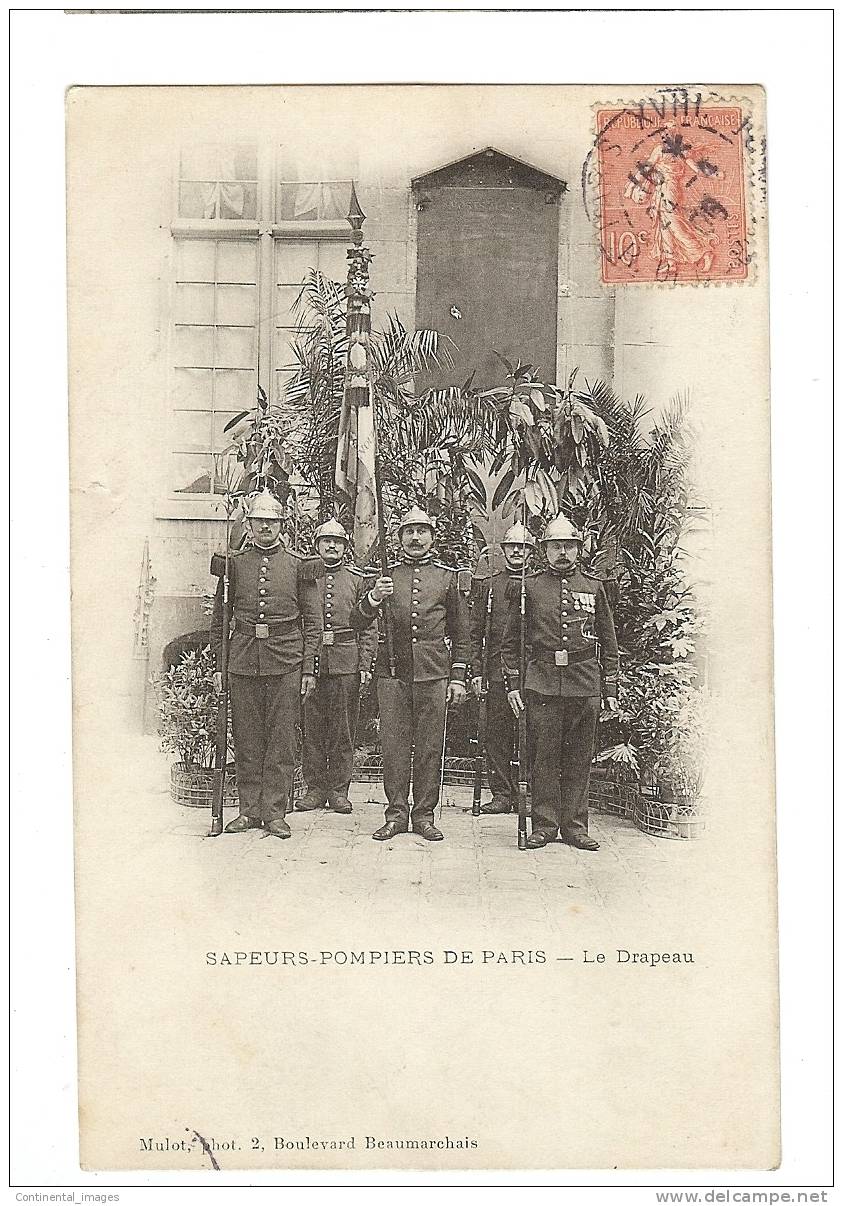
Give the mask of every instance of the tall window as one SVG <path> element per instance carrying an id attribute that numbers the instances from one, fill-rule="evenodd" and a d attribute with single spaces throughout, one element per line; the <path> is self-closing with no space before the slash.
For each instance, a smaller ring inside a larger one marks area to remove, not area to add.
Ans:
<path id="1" fill-rule="evenodd" d="M 176 495 L 201 496 L 223 491 L 224 485 L 215 476 L 215 456 L 229 441 L 223 429 L 235 414 L 254 406 L 259 384 L 274 401 L 279 401 L 296 365 L 292 350 L 296 321 L 291 311 L 308 268 L 317 268 L 335 279 L 345 280 L 350 229 L 347 220 L 351 181 L 306 181 L 285 179 L 283 157 L 276 150 L 242 144 L 231 146 L 199 146 L 182 149 L 175 175 L 174 217 L 171 227 L 174 244 L 171 358 L 171 488 Z"/>

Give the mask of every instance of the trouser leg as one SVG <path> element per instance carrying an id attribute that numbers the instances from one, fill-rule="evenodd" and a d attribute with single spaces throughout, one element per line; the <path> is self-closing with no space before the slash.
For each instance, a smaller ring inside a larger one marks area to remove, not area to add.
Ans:
<path id="1" fill-rule="evenodd" d="M 261 783 L 264 754 L 263 681 L 260 677 L 231 673 L 228 680 L 229 685 L 237 783 L 240 814 L 256 820 L 261 819 Z"/>
<path id="2" fill-rule="evenodd" d="M 385 818 L 387 822 L 392 821 L 407 827 L 409 819 L 409 798 L 413 727 L 412 685 L 396 678 L 382 676 L 377 678 L 377 690 L 384 775 L 384 789 L 387 799 Z"/>
<path id="3" fill-rule="evenodd" d="M 323 793 L 327 791 L 327 760 L 326 741 L 327 729 L 330 722 L 328 690 L 329 679 L 321 678 L 317 680 L 317 687 L 304 706 L 304 734 L 302 750 L 302 774 L 308 790 Z"/>
<path id="4" fill-rule="evenodd" d="M 265 707 L 264 722 L 265 746 L 261 803 L 263 823 L 283 818 L 289 806 L 295 765 L 295 724 L 300 705 L 301 668 L 297 668 L 290 673 L 265 677 Z"/>
<path id="5" fill-rule="evenodd" d="M 509 704 L 503 683 L 493 681 L 489 686 L 487 704 L 486 754 L 490 786 L 494 796 L 514 799 L 517 793 L 517 784 L 513 780 L 513 770 L 511 763 L 515 730 L 515 719 Z"/>
<path id="6" fill-rule="evenodd" d="M 532 832 L 541 831 L 554 838 L 559 827 L 560 805 L 561 714 L 563 701 L 556 697 L 544 696 L 534 692 L 526 692 L 529 744 L 533 760 L 532 767 Z"/>
<path id="7" fill-rule="evenodd" d="M 328 694 L 326 745 L 327 765 L 325 784 L 328 793 L 347 796 L 353 769 L 354 741 L 359 709 L 359 676 L 355 674 L 333 676 L 327 680 Z"/>
<path id="8" fill-rule="evenodd" d="M 436 806 L 439 802 L 446 712 L 445 704 L 448 680 L 440 679 L 413 684 L 413 710 L 412 817 L 413 824 L 433 823 Z"/>
<path id="9" fill-rule="evenodd" d="M 600 710 L 600 699 L 595 697 L 567 698 L 563 700 L 561 760 L 559 787 L 560 793 L 560 833 L 564 837 L 588 833 L 588 790 L 591 764 L 594 750 L 596 727 Z"/>

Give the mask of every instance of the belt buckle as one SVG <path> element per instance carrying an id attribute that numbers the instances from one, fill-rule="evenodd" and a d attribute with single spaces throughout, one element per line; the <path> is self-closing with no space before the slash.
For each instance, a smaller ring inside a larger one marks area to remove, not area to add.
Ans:
<path id="1" fill-rule="evenodd" d="M 259 639 L 267 639 L 269 636 L 269 625 L 266 623 L 257 623 L 255 626 L 255 637 Z"/>
<path id="2" fill-rule="evenodd" d="M 554 653 L 555 665 L 558 667 L 564 667 L 568 665 L 569 659 L 568 650 L 556 650 Z"/>
<path id="3" fill-rule="evenodd" d="M 322 644 L 325 646 L 330 646 L 334 645 L 335 637 L 335 633 L 332 631 L 323 631 L 322 636 Z"/>

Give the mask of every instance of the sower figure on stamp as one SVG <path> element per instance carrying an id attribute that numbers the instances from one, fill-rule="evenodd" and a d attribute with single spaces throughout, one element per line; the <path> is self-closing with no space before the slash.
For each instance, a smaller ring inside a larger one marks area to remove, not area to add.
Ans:
<path id="1" fill-rule="evenodd" d="M 501 542 L 506 568 L 474 583 L 470 606 L 472 691 L 479 700 L 483 691 L 487 690 L 486 755 L 492 799 L 481 805 L 480 812 L 490 814 L 502 814 L 517 810 L 517 784 L 513 782 L 512 755 L 516 725 L 504 685 L 501 661 L 502 644 L 509 614 L 510 590 L 519 590 L 522 567 L 535 545 L 534 538 L 521 523 L 507 529 Z"/>
<path id="2" fill-rule="evenodd" d="M 240 815 L 226 826 L 225 833 L 238 833 L 263 826 L 268 833 L 283 838 L 292 836 L 284 818 L 289 802 L 295 764 L 295 735 L 301 700 L 306 701 L 316 687 L 315 664 L 322 622 L 314 569 L 282 544 L 283 506 L 266 490 L 252 499 L 245 514 L 253 545 L 232 557 L 229 570 L 232 623 L 228 667 Z M 211 630 L 212 646 L 219 663 L 222 635 L 222 578 L 216 592 Z M 221 689 L 221 675 L 217 672 L 217 690 Z"/>
<path id="3" fill-rule="evenodd" d="M 417 506 L 405 513 L 398 529 L 403 558 L 390 567 L 390 575 L 380 577 L 358 606 L 353 625 L 362 628 L 372 623 L 385 599 L 390 599 L 396 673 L 391 677 L 385 648 L 381 647 L 375 666 L 387 804 L 384 824 L 372 836 L 377 840 L 387 840 L 407 831 L 411 821 L 413 832 L 432 842 L 444 838 L 433 819 L 440 794 L 447 706 L 462 704 L 466 696 L 465 677 L 469 654 L 468 607 L 459 586 L 458 571 L 433 559 L 434 521 Z M 412 777 L 412 810 L 409 803 Z"/>
<path id="4" fill-rule="evenodd" d="M 503 665 L 510 705 L 517 716 L 526 704 L 532 759 L 532 832 L 526 843 L 530 849 L 542 848 L 559 834 L 562 841 L 584 850 L 597 850 L 600 844 L 588 834 L 588 783 L 602 696 L 607 708 L 615 711 L 618 653 L 613 619 L 601 582 L 584 574 L 578 566 L 583 537 L 561 513 L 548 525 L 542 540 L 550 569 L 526 579 L 526 632 L 528 651 L 525 684 L 520 683 L 519 664 L 520 613 L 518 595 L 513 593 L 503 648 Z"/>
<path id="5" fill-rule="evenodd" d="M 358 716 L 360 691 L 372 679 L 372 664 L 377 643 L 377 631 L 371 628 L 359 634 L 351 629 L 350 616 L 366 590 L 362 572 L 342 562 L 350 537 L 336 519 L 328 519 L 315 532 L 315 544 L 321 563 L 317 580 L 322 626 L 316 689 L 304 705 L 303 775 L 308 790 L 295 807 L 304 811 L 327 807 L 336 812 L 346 814 L 352 811 L 349 790 L 353 767 L 354 742 Z"/>

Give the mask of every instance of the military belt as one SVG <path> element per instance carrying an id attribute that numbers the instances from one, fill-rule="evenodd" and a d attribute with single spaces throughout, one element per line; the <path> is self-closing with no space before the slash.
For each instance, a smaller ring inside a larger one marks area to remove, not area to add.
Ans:
<path id="1" fill-rule="evenodd" d="M 561 667 L 594 659 L 596 655 L 596 645 L 590 648 L 575 650 L 559 649 L 553 650 L 532 648 L 530 658 L 543 664 L 549 664 Z"/>
<path id="2" fill-rule="evenodd" d="M 327 646 L 346 644 L 354 644 L 356 640 L 356 635 L 354 631 L 350 629 L 333 629 L 331 630 L 323 630 L 322 635 L 322 645 Z"/>
<path id="3" fill-rule="evenodd" d="M 282 621 L 274 623 L 262 623 L 254 624 L 235 616 L 234 623 L 234 631 L 260 639 L 280 636 L 292 631 L 300 631 L 298 621 Z"/>

